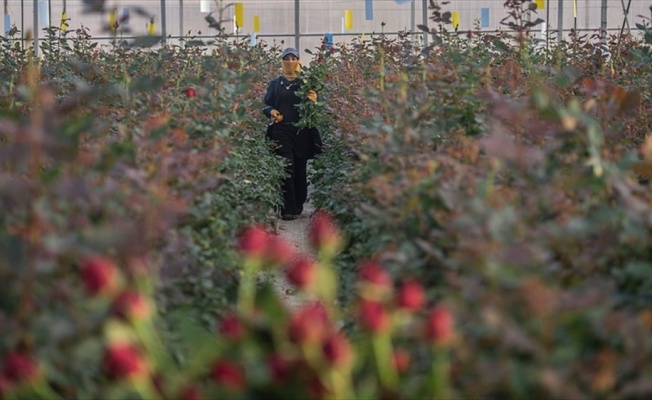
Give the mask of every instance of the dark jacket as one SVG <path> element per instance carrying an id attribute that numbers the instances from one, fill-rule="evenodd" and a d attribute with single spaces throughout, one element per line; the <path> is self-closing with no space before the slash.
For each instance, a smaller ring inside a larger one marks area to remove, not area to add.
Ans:
<path id="1" fill-rule="evenodd" d="M 300 130 L 290 123 L 284 122 L 278 123 L 271 123 L 271 111 L 280 108 L 279 101 L 280 97 L 279 92 L 281 89 L 281 80 L 285 78 L 281 75 L 268 82 L 269 83 L 264 100 L 266 106 L 262 109 L 264 114 L 270 122 L 267 128 L 266 136 L 270 139 L 281 142 L 285 145 L 289 145 L 293 147 L 293 152 L 296 157 L 310 159 L 322 152 L 322 141 L 318 129 L 314 128 L 305 128 Z M 298 136 L 290 141 L 282 140 L 280 136 L 287 135 L 289 131 Z"/>

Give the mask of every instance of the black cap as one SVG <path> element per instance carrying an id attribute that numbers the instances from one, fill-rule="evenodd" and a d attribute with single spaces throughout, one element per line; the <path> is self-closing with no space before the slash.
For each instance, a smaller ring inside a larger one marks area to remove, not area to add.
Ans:
<path id="1" fill-rule="evenodd" d="M 299 51 L 294 48 L 293 48 L 289 47 L 291 48 L 286 48 L 283 52 L 281 58 L 285 58 L 288 55 L 293 55 L 298 58 L 300 58 Z"/>

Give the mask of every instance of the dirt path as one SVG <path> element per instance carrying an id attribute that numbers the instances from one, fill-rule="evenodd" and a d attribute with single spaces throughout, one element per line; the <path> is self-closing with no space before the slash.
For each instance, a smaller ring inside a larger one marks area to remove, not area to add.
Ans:
<path id="1" fill-rule="evenodd" d="M 296 247 L 298 254 L 314 255 L 308 241 L 308 231 L 310 222 L 310 218 L 314 211 L 314 207 L 310 203 L 310 199 L 304 206 L 304 210 L 301 216 L 297 219 L 290 221 L 278 220 L 278 234 L 284 239 Z M 276 271 L 272 276 L 274 284 L 284 302 L 291 308 L 299 308 L 306 300 L 297 295 L 294 286 L 287 282 L 282 271 Z"/>

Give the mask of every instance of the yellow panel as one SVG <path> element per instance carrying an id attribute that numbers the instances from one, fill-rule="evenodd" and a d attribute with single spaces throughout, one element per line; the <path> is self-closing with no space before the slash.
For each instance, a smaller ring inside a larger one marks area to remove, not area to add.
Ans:
<path id="1" fill-rule="evenodd" d="M 240 28 L 244 27 L 244 7 L 243 3 L 239 2 L 235 4 L 235 22 L 237 27 Z"/>
<path id="2" fill-rule="evenodd" d="M 253 19 L 253 32 L 255 33 L 259 33 L 260 29 L 260 20 L 259 16 L 254 16 Z"/>
<path id="3" fill-rule="evenodd" d="M 459 12 L 457 11 L 453 11 L 452 14 L 452 25 L 454 29 L 457 29 L 459 25 Z"/>
<path id="4" fill-rule="evenodd" d="M 353 14 L 352 10 L 345 10 L 345 29 L 348 30 L 352 30 L 353 28 Z"/>
<path id="5" fill-rule="evenodd" d="M 108 24 L 110 32 L 115 32 L 116 28 L 116 23 L 117 21 L 116 10 L 114 9 L 109 12 L 109 17 L 108 15 L 109 20 Z"/>
<path id="6" fill-rule="evenodd" d="M 537 9 L 544 9 L 545 7 L 545 0 L 536 0 L 536 3 Z"/>
<path id="7" fill-rule="evenodd" d="M 60 29 L 65 31 L 66 30 L 68 29 L 67 19 L 67 15 L 66 12 L 62 12 L 61 18 L 61 22 Z"/>

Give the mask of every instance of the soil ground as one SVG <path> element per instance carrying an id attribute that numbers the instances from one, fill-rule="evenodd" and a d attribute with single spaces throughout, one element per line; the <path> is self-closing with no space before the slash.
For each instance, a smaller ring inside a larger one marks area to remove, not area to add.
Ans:
<path id="1" fill-rule="evenodd" d="M 305 254 L 311 256 L 315 256 L 309 244 L 308 237 L 308 232 L 309 226 L 314 209 L 310 202 L 310 189 L 307 202 L 304 206 L 304 210 L 300 217 L 291 221 L 278 220 L 277 229 L 277 234 L 296 247 L 298 254 Z M 285 279 L 282 269 L 272 272 L 272 278 L 282 300 L 291 308 L 297 308 L 307 301 L 298 295 L 296 289 Z"/>

